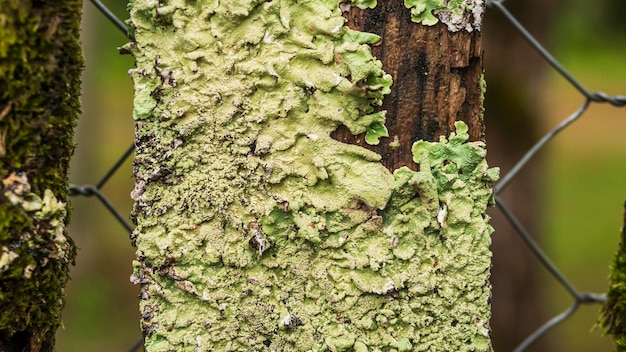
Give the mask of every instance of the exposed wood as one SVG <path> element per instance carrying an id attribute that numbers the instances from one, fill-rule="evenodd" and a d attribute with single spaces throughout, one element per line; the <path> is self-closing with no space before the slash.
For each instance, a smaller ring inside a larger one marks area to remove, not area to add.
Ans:
<path id="1" fill-rule="evenodd" d="M 348 26 L 353 29 L 375 33 L 382 37 L 380 44 L 372 48 L 373 53 L 383 64 L 383 69 L 393 77 L 392 93 L 386 97 L 381 108 L 387 111 L 386 125 L 389 131 L 389 138 L 382 139 L 379 145 L 373 146 L 365 144 L 364 135 L 354 136 L 343 126 L 334 133 L 333 137 L 344 142 L 363 146 L 382 155 L 384 165 L 391 170 L 402 166 L 417 167 L 412 160 L 411 145 L 419 139 L 433 141 L 454 131 L 454 122 L 461 119 L 468 125 L 471 140 L 484 140 L 484 127 L 481 110 L 482 100 L 481 95 L 482 51 L 479 30 L 471 33 L 463 31 L 452 33 L 442 22 L 430 27 L 412 22 L 410 14 L 401 1 L 380 2 L 375 9 L 362 10 L 354 7 L 344 15 L 348 20 Z M 398 142 L 398 148 L 393 147 L 394 142 Z"/>

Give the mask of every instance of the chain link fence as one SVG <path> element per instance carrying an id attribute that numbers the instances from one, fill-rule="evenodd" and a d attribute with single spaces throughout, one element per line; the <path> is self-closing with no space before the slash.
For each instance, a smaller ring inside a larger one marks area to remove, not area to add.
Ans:
<path id="1" fill-rule="evenodd" d="M 535 341 L 549 332 L 552 328 L 573 316 L 578 310 L 581 305 L 601 305 L 605 300 L 605 294 L 601 293 L 584 292 L 576 288 L 551 260 L 534 238 L 502 199 L 501 195 L 514 178 L 518 175 L 538 152 L 544 149 L 547 144 L 558 134 L 584 115 L 592 104 L 609 104 L 615 107 L 622 107 L 626 105 L 626 96 L 610 96 L 602 92 L 590 92 L 561 65 L 524 27 L 505 7 L 502 0 L 488 0 L 487 5 L 490 10 L 499 12 L 521 35 L 546 61 L 562 77 L 579 93 L 582 103 L 578 109 L 564 119 L 540 139 L 499 182 L 494 189 L 497 207 L 511 224 L 536 258 L 549 273 L 554 280 L 565 289 L 571 298 L 571 303 L 567 309 L 547 321 L 518 345 L 514 352 L 527 351 Z M 107 197 L 102 190 L 112 176 L 119 172 L 133 154 L 134 148 L 131 141 L 130 145 L 119 158 L 96 183 L 83 185 L 71 184 L 69 194 L 73 197 L 86 197 L 95 198 L 93 202 L 100 202 L 122 227 L 130 234 L 133 228 L 127 219 L 127 215 L 121 213 Z M 127 35 L 128 30 L 125 24 L 99 0 L 91 0 L 92 4 L 120 31 Z M 128 347 L 129 352 L 139 351 L 143 350 L 143 338 L 138 338 L 135 343 Z M 589 245 L 594 245 L 591 238 Z"/>

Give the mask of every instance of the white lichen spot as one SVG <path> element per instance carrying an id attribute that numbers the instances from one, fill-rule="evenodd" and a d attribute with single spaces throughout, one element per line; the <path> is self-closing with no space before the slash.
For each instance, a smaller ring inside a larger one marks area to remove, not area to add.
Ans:
<path id="1" fill-rule="evenodd" d="M 292 318 L 290 314 L 288 314 L 281 320 L 280 324 L 283 326 L 289 326 L 291 324 L 292 320 Z"/>
<path id="2" fill-rule="evenodd" d="M 335 85 L 337 86 L 341 83 L 343 79 L 341 75 L 335 74 L 336 78 L 335 81 Z"/>
<path id="3" fill-rule="evenodd" d="M 0 272 L 3 272 L 7 270 L 12 262 L 19 257 L 19 255 L 13 251 L 9 250 L 9 248 L 3 245 L 2 250 L 2 254 L 0 254 Z"/>
<path id="4" fill-rule="evenodd" d="M 4 196 L 8 198 L 12 205 L 16 205 L 22 203 L 23 199 L 23 195 L 30 193 L 30 186 L 27 179 L 26 174 L 21 172 L 13 172 L 2 181 L 3 185 Z"/>
<path id="5" fill-rule="evenodd" d="M 474 21 L 474 26 L 476 29 L 480 29 L 482 24 L 482 20 L 485 9 L 485 4 L 484 0 L 474 0 L 474 4 L 472 8 L 473 17 Z"/>
<path id="6" fill-rule="evenodd" d="M 176 287 L 182 291 L 183 291 L 193 295 L 198 296 L 198 294 L 194 284 L 191 282 L 187 280 L 183 280 L 181 281 L 175 281 Z"/>
<path id="7" fill-rule="evenodd" d="M 400 145 L 398 135 L 394 135 L 393 137 L 393 141 L 389 143 L 389 147 L 393 148 L 394 149 L 399 147 Z"/>
<path id="8" fill-rule="evenodd" d="M 209 301 L 211 298 L 211 296 L 209 292 L 205 290 L 206 291 L 203 291 L 201 298 L 204 301 Z"/>
<path id="9" fill-rule="evenodd" d="M 201 336 L 196 336 L 196 352 L 200 352 L 206 350 L 202 347 L 204 346 L 203 340 L 203 337 Z"/>
<path id="10" fill-rule="evenodd" d="M 440 226 L 443 228 L 446 226 L 447 214 L 448 213 L 446 204 L 443 204 L 440 208 L 438 213 L 437 216 L 437 220 Z"/>
<path id="11" fill-rule="evenodd" d="M 45 219 L 48 218 L 58 219 L 57 215 L 62 215 L 63 219 L 65 217 L 66 207 L 66 203 L 58 201 L 56 197 L 51 190 L 47 189 L 44 192 L 43 206 L 41 208 L 41 217 Z"/>
<path id="12" fill-rule="evenodd" d="M 281 0 L 280 6 L 280 10 L 279 15 L 281 24 L 287 29 L 290 29 L 290 20 L 291 14 L 289 6 L 289 2 L 286 0 Z"/>
<path id="13" fill-rule="evenodd" d="M 10 191 L 16 195 L 22 195 L 25 193 L 30 191 L 30 186 L 28 182 L 27 178 L 25 174 L 21 172 L 13 172 L 2 181 L 3 185 L 3 189 L 6 191 Z"/>
<path id="14" fill-rule="evenodd" d="M 28 213 L 33 219 L 38 220 L 35 224 L 35 229 L 34 233 L 40 236 L 46 235 L 55 243 L 55 249 L 48 252 L 49 257 L 55 259 L 60 259 L 65 257 L 70 246 L 64 234 L 65 219 L 67 214 L 66 203 L 59 201 L 51 190 L 47 189 L 44 192 L 43 200 L 37 195 L 31 192 L 31 188 L 26 174 L 21 172 L 14 172 L 2 181 L 3 187 L 3 193 L 10 201 L 12 205 L 18 206 Z M 6 255 L 5 259 L 6 265 L 16 258 L 14 256 Z M 31 238 L 29 234 L 22 234 L 23 239 Z"/>
<path id="15" fill-rule="evenodd" d="M 169 5 L 171 6 L 163 6 L 157 7 L 156 12 L 157 15 L 160 16 L 168 15 L 173 13 L 176 9 L 176 8 L 177 7 Z"/>
<path id="16" fill-rule="evenodd" d="M 272 64 L 268 62 L 265 66 L 266 71 L 273 77 L 275 78 L 279 78 L 280 77 L 278 73 L 275 69 L 273 65 Z"/>
<path id="17" fill-rule="evenodd" d="M 55 232 L 52 238 L 57 244 L 64 244 L 67 242 L 67 238 L 65 236 L 63 232 L 63 228 L 59 226 L 58 225 L 55 229 Z"/>
<path id="18" fill-rule="evenodd" d="M 23 277 L 26 279 L 30 279 L 36 267 L 36 265 L 34 264 L 29 264 L 24 268 Z"/>
<path id="19" fill-rule="evenodd" d="M 135 273 L 134 273 L 130 275 L 129 281 L 134 284 L 138 284 L 140 281 L 139 276 Z"/>
<path id="20" fill-rule="evenodd" d="M 479 320 L 477 323 L 480 333 L 485 337 L 489 338 L 490 334 L 489 335 L 490 331 L 489 325 Z"/>
<path id="21" fill-rule="evenodd" d="M 351 9 L 351 3 L 349 2 L 340 2 L 339 6 L 340 10 L 344 13 L 350 13 Z"/>
<path id="22" fill-rule="evenodd" d="M 138 180 L 135 184 L 134 189 L 130 192 L 131 199 L 137 202 L 140 201 L 141 198 L 145 191 L 146 182 L 143 180 Z"/>
<path id="23" fill-rule="evenodd" d="M 26 211 L 28 212 L 32 212 L 40 210 L 42 208 L 43 204 L 40 198 L 35 195 L 33 193 L 31 197 L 25 197 L 21 199 L 20 198 L 21 203 L 21 207 Z M 14 203 L 12 204 L 16 205 L 18 204 Z"/>
<path id="24" fill-rule="evenodd" d="M 395 285 L 394 284 L 391 280 L 389 280 L 379 289 L 374 288 L 372 291 L 373 291 L 373 293 L 379 294 L 381 295 L 386 294 L 396 289 Z"/>
<path id="25" fill-rule="evenodd" d="M 136 68 L 132 68 L 128 70 L 127 73 L 130 76 L 132 76 L 136 74 L 139 75 L 143 75 L 144 73 L 144 71 L 140 69 Z"/>

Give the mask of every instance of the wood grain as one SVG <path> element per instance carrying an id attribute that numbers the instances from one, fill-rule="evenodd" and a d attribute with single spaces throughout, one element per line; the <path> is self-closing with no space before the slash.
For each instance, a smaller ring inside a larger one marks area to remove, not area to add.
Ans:
<path id="1" fill-rule="evenodd" d="M 482 104 L 481 89 L 482 60 L 481 37 L 478 31 L 470 33 L 464 31 L 451 33 L 442 22 L 430 27 L 411 22 L 410 14 L 401 1 L 384 1 L 374 9 L 362 10 L 354 7 L 344 14 L 351 29 L 375 33 L 382 37 L 381 42 L 372 48 L 372 52 L 383 64 L 383 69 L 393 77 L 392 93 L 386 96 L 380 109 L 387 111 L 386 123 L 390 137 L 381 139 L 380 145 L 367 145 L 364 141 L 364 135 L 353 136 L 344 125 L 332 134 L 333 138 L 346 143 L 361 145 L 382 155 L 384 164 L 390 171 L 404 165 L 417 170 L 417 165 L 412 161 L 411 146 L 417 140 L 435 141 L 454 130 L 454 122 L 459 119 L 469 125 L 470 140 L 484 140 L 484 127 L 481 108 Z M 398 147 L 389 146 L 394 141 L 398 141 Z"/>

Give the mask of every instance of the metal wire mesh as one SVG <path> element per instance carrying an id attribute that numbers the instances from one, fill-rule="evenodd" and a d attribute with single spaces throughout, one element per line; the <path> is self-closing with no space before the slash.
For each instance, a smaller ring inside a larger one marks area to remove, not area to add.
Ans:
<path id="1" fill-rule="evenodd" d="M 605 301 L 606 295 L 580 291 L 563 275 L 533 238 L 529 232 L 504 202 L 500 196 L 513 179 L 521 172 L 531 159 L 551 141 L 557 134 L 565 129 L 582 116 L 588 109 L 591 104 L 607 103 L 616 107 L 622 107 L 626 105 L 626 96 L 610 96 L 602 92 L 591 92 L 582 85 L 531 35 L 505 7 L 502 0 L 488 0 L 486 6 L 501 13 L 544 59 L 555 70 L 580 93 L 583 102 L 579 108 L 541 138 L 501 180 L 494 189 L 497 206 L 515 229 L 537 259 L 548 271 L 551 275 L 568 293 L 571 297 L 572 303 L 566 310 L 547 321 L 518 345 L 514 352 L 524 351 L 552 328 L 574 315 L 580 306 L 586 304 L 600 304 Z M 70 195 L 76 197 L 80 196 L 93 197 L 103 204 L 106 208 L 128 232 L 132 233 L 132 227 L 125 218 L 100 190 L 133 153 L 135 147 L 131 145 L 97 183 L 79 186 L 72 184 L 70 188 Z M 90 0 L 124 35 L 128 35 L 128 27 L 98 0 Z M 143 339 L 139 338 L 128 350 L 129 352 L 140 351 L 143 347 Z"/>

